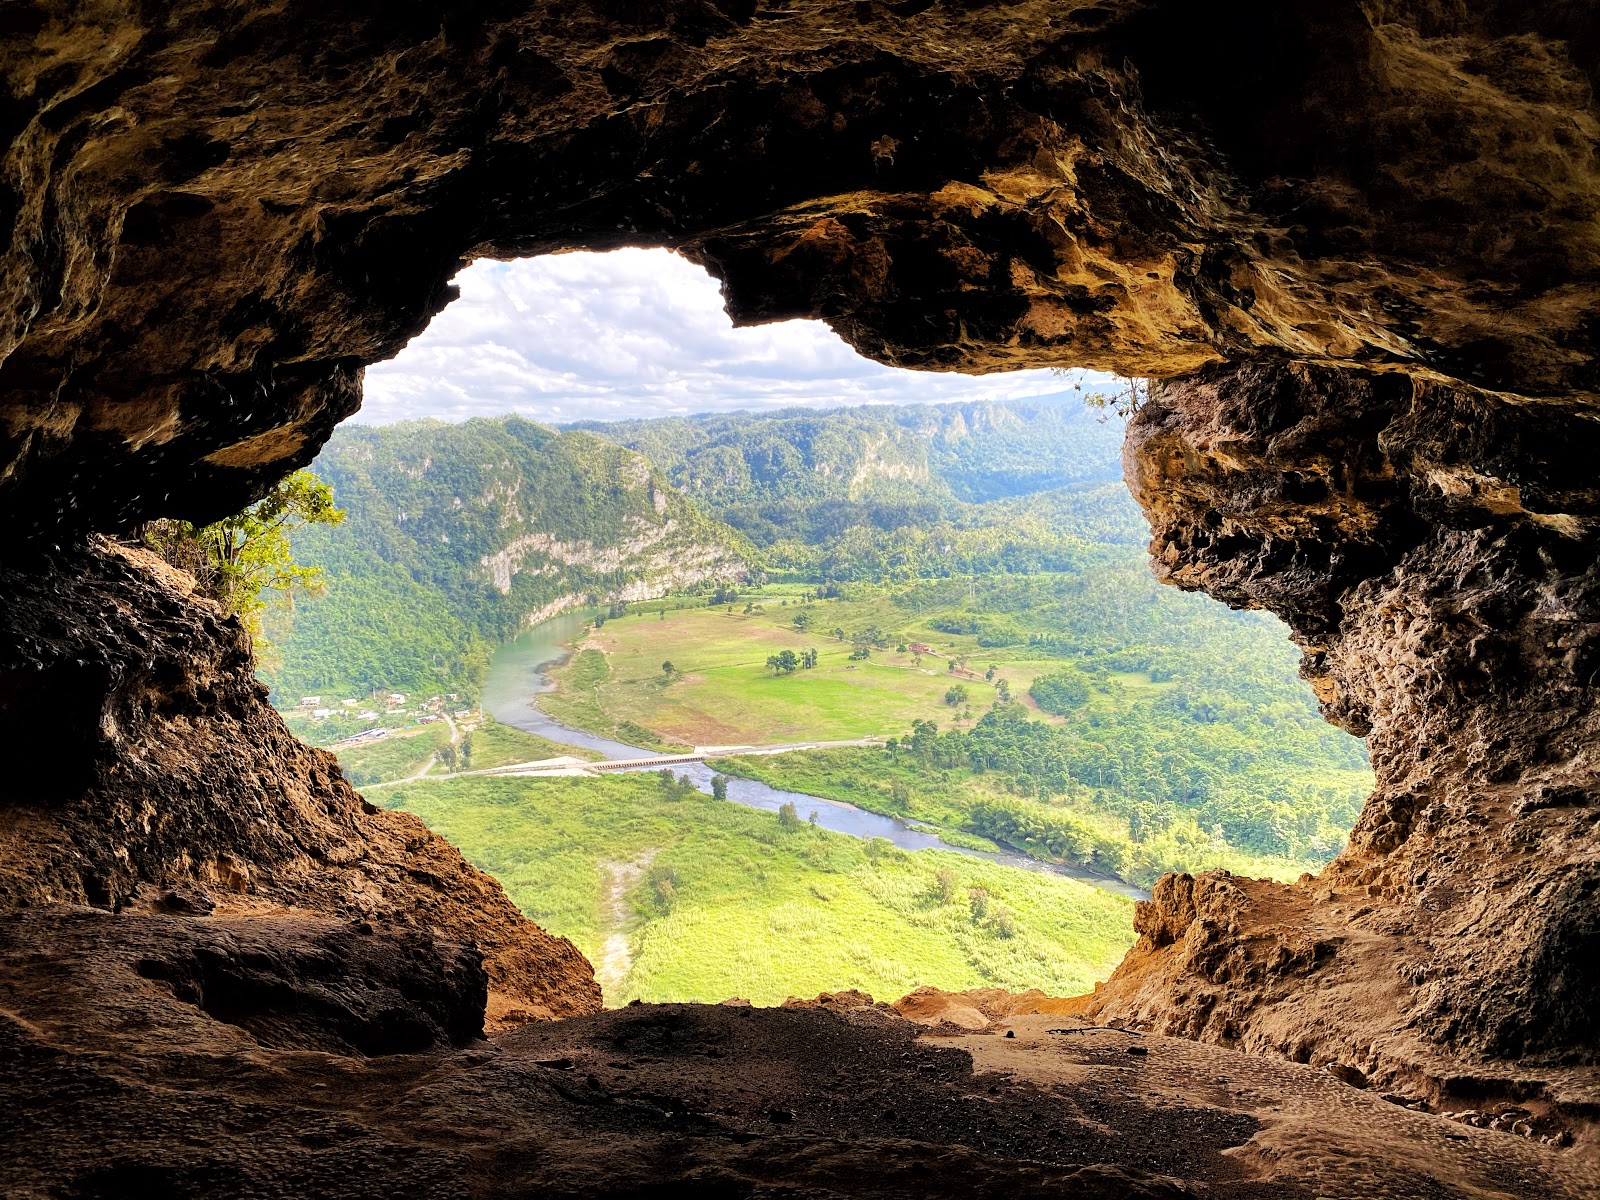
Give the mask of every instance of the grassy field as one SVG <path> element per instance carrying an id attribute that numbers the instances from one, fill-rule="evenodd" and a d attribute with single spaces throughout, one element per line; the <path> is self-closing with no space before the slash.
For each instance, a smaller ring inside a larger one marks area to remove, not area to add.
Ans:
<path id="1" fill-rule="evenodd" d="M 490 720 L 486 720 L 465 739 L 466 754 L 458 770 L 478 770 L 564 756 L 591 759 L 601 756 L 594 752 L 560 744 Z"/>
<path id="2" fill-rule="evenodd" d="M 969 707 L 978 712 L 993 700 L 994 688 L 981 677 L 990 660 L 972 658 L 973 648 L 955 646 L 948 634 L 939 637 L 943 649 L 967 658 L 969 674 L 951 675 L 945 653 L 921 657 L 898 650 L 898 639 L 866 660 L 851 661 L 852 645 L 814 627 L 822 623 L 854 629 L 871 621 L 870 605 L 810 604 L 814 628 L 801 632 L 791 624 L 799 606 L 781 606 L 765 598 L 761 614 L 694 608 L 614 619 L 587 637 L 584 650 L 554 674 L 559 690 L 540 702 L 551 714 L 574 725 L 640 744 L 652 732 L 659 747 L 765 744 L 805 740 L 842 740 L 899 734 L 915 720 L 932 719 L 946 725 L 961 714 L 944 702 L 945 693 L 958 681 L 970 691 Z M 1000 674 L 1020 696 L 1034 677 L 1060 664 L 1048 660 L 1012 659 Z M 815 668 L 778 676 L 765 665 L 769 655 L 817 649 L 820 658 Z M 676 667 L 671 679 L 661 671 L 664 660 Z M 908 640 L 937 636 L 920 630 Z M 633 728 L 631 739 L 618 731 Z"/>
<path id="3" fill-rule="evenodd" d="M 866 842 L 721 801 L 653 774 L 592 779 L 460 779 L 412 782 L 385 792 L 382 803 L 414 812 L 502 883 L 516 904 L 547 929 L 571 938 L 593 961 L 600 961 L 608 936 L 621 934 L 627 947 L 620 980 L 608 989 L 606 1001 L 714 1001 L 740 995 L 762 1005 L 851 986 L 891 999 L 924 984 L 955 989 L 985 985 L 1077 995 L 1107 975 L 1132 941 L 1131 902 L 1074 881 L 990 864 L 950 852 L 902 853 L 883 841 Z M 622 877 L 621 866 L 634 868 L 620 908 L 608 902 L 607 881 Z"/>
<path id="4" fill-rule="evenodd" d="M 992 612 L 960 582 L 892 589 L 855 586 L 843 597 L 819 600 L 797 588 L 769 589 L 721 608 L 679 599 L 604 621 L 557 677 L 559 690 L 543 702 L 559 719 L 645 747 L 729 746 L 904 737 L 915 722 L 932 722 L 960 743 L 1007 692 L 1028 711 L 1034 733 L 990 736 L 982 761 L 970 761 L 959 744 L 899 761 L 877 749 L 842 749 L 728 763 L 728 769 L 771 784 L 925 822 L 941 832 L 1002 838 L 1044 859 L 1069 859 L 1146 885 L 1164 871 L 1223 867 L 1243 874 L 1293 878 L 1326 862 L 1342 844 L 1372 780 L 1355 742 L 1318 720 L 1308 692 L 1293 674 L 1293 650 L 1272 627 L 1179 597 L 1165 614 L 1166 594 L 1142 607 L 1101 578 L 1088 596 L 1077 596 L 1073 577 L 1018 577 L 969 585 L 1002 592 Z M 815 667 L 776 674 L 767 659 L 784 652 L 817 654 Z M 1028 688 L 1041 675 L 1055 675 L 1053 715 L 1040 712 Z M 1061 680 L 1077 680 L 1081 700 L 1061 704 Z M 1009 643 L 982 647 L 1001 628 Z"/>
<path id="5" fill-rule="evenodd" d="M 440 723 L 395 731 L 380 741 L 333 749 L 350 783 L 358 788 L 405 778 L 415 773 L 450 741 L 450 729 L 445 723 Z"/>

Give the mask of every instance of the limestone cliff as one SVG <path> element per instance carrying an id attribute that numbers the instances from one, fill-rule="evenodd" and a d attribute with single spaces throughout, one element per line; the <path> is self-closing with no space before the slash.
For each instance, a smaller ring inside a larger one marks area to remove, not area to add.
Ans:
<path id="1" fill-rule="evenodd" d="M 0 611 L 0 753 L 9 775 L 0 809 L 0 906 L 65 904 L 252 914 L 291 910 L 426 934 L 475 947 L 487 972 L 491 1016 L 514 1010 L 547 1017 L 595 1011 L 601 998 L 587 962 L 565 939 L 551 937 L 519 915 L 499 886 L 411 815 L 379 811 L 350 789 L 331 754 L 306 747 L 290 735 L 254 678 L 250 642 L 239 622 L 191 593 L 188 578 L 145 553 L 96 541 L 86 549 L 0 570 L 6 603 Z"/>
<path id="2" fill-rule="evenodd" d="M 1159 388 L 1131 424 L 1125 456 L 1131 483 L 1153 526 L 1152 559 L 1164 580 L 1282 615 L 1305 653 L 1303 670 L 1331 719 L 1366 737 L 1378 783 L 1345 852 L 1318 877 L 1290 887 L 1210 875 L 1164 879 L 1138 917 L 1140 942 L 1088 1011 L 1149 1021 L 1161 1028 L 1324 1061 L 1342 1059 L 1377 1075 L 1449 1077 L 1437 1060 L 1442 1047 L 1489 1078 L 1545 1067 L 1549 1080 L 1600 1061 L 1600 1026 L 1592 1000 L 1600 991 L 1600 770 L 1595 682 L 1600 666 L 1600 481 L 1600 427 L 1584 405 L 1534 407 L 1461 387 L 1326 368 L 1265 366 L 1216 369 Z"/>

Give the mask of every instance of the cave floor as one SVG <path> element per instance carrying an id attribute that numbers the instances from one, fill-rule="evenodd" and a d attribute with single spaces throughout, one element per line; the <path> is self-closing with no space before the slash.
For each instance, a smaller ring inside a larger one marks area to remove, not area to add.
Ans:
<path id="1" fill-rule="evenodd" d="M 1403 1108 L 1312 1068 L 1179 1040 L 1024 1015 L 980 1034 L 914 1024 L 880 1007 L 760 1009 L 735 1005 L 636 1005 L 412 1053 L 356 1053 L 346 1046 L 351 1011 L 403 1042 L 406 1027 L 391 1001 L 374 1004 L 353 970 L 385 971 L 383 930 L 358 961 L 327 953 L 314 922 L 248 924 L 38 907 L 0 918 L 0 1194 L 9 1197 L 394 1197 L 398 1196 L 1019 1197 L 1547 1197 L 1556 1200 L 1596 1195 L 1600 1175 L 1586 1146 L 1565 1149 Z M 205 996 L 173 982 L 172 962 L 237 961 L 247 970 L 226 993 L 213 969 Z M 441 987 L 413 966 L 392 995 Z"/>

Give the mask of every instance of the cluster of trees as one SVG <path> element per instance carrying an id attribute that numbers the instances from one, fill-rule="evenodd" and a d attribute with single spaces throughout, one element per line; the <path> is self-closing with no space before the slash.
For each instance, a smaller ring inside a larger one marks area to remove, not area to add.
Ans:
<path id="1" fill-rule="evenodd" d="M 792 674 L 798 670 L 809 670 L 815 668 L 819 659 L 819 652 L 813 648 L 808 648 L 797 655 L 793 650 L 787 649 L 767 657 L 765 666 L 776 674 Z"/>
<path id="2" fill-rule="evenodd" d="M 1034 812 L 1030 799 L 1061 806 L 1057 824 L 1082 838 L 1091 830 L 1128 829 L 1135 843 L 1167 832 L 1176 814 L 1186 814 L 1202 829 L 1215 830 L 1228 845 L 1257 855 L 1331 855 L 1358 814 L 1365 797 L 1361 788 L 1315 781 L 1315 770 L 1326 770 L 1328 760 L 1313 748 L 1267 737 L 1229 736 L 1221 729 L 1193 733 L 1179 725 L 1182 701 L 1166 698 L 1131 708 L 1124 716 L 1078 727 L 1053 725 L 1031 718 L 1020 704 L 999 702 L 968 730 L 939 730 L 932 721 L 917 721 L 903 737 L 889 739 L 884 750 L 893 762 L 908 758 L 926 770 L 1002 776 L 1005 790 L 1018 797 L 1017 804 L 1001 805 L 1004 812 Z M 990 819 L 974 811 L 971 828 L 984 835 L 1023 844 Z M 1109 836 L 1108 843 L 1124 841 L 1119 832 Z"/>

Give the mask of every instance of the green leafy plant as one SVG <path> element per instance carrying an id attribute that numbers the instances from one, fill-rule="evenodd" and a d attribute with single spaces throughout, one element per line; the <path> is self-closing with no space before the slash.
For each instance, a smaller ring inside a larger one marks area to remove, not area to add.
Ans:
<path id="1" fill-rule="evenodd" d="M 234 515 L 205 526 L 167 518 L 148 523 L 143 530 L 143 542 L 169 563 L 193 574 L 199 592 L 238 616 L 258 643 L 262 643 L 261 617 L 273 592 L 292 606 L 296 593 L 320 594 L 325 587 L 321 567 L 296 562 L 291 549 L 291 535 L 310 525 L 338 526 L 347 514 L 335 506 L 331 488 L 308 471 L 297 471 L 278 483 L 265 497 Z"/>

